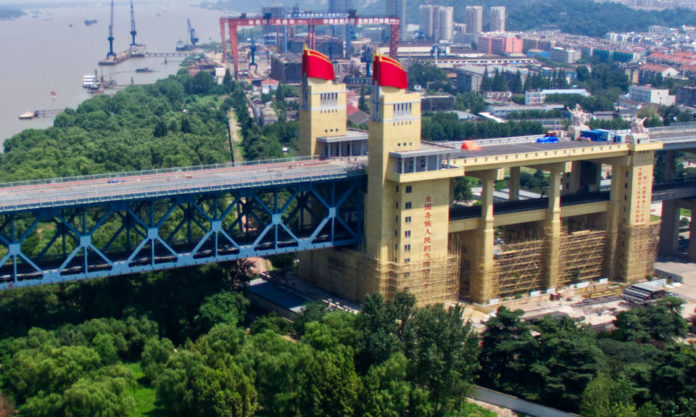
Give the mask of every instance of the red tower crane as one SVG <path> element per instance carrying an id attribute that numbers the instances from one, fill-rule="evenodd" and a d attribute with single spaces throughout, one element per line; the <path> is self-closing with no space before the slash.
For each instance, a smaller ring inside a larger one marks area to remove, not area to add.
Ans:
<path id="1" fill-rule="evenodd" d="M 223 53 L 223 57 L 227 54 L 225 30 L 225 24 L 228 26 L 230 46 L 234 65 L 234 74 L 236 79 L 238 72 L 238 42 L 237 35 L 239 27 L 252 26 L 308 26 L 308 47 L 316 49 L 316 38 L 315 27 L 321 25 L 390 25 L 389 56 L 396 58 L 399 38 L 400 19 L 396 17 L 363 17 L 347 16 L 337 17 L 333 15 L 315 14 L 308 15 L 293 15 L 289 17 L 220 17 L 220 28 Z"/>

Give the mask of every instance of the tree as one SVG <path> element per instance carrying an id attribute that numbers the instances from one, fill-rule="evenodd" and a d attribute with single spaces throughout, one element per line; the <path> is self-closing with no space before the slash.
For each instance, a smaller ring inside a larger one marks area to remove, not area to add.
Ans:
<path id="1" fill-rule="evenodd" d="M 205 71 L 200 71 L 193 77 L 192 82 L 192 92 L 195 94 L 208 94 L 215 85 L 215 81 L 212 75 Z"/>
<path id="2" fill-rule="evenodd" d="M 293 324 L 295 331 L 298 336 L 304 335 L 306 324 L 315 321 L 320 321 L 328 311 L 325 305 L 319 301 L 315 301 L 304 306 L 301 312 L 294 318 Z"/>
<path id="3" fill-rule="evenodd" d="M 298 383 L 301 388 L 298 392 L 298 407 L 301 415 L 308 417 L 323 417 L 327 416 L 344 417 L 353 416 L 356 406 L 358 386 L 358 378 L 355 372 L 351 349 L 342 346 L 330 351 L 326 350 L 316 351 L 312 359 L 303 364 L 299 371 Z"/>
<path id="4" fill-rule="evenodd" d="M 519 70 L 518 70 L 514 78 L 511 87 L 510 85 L 510 90 L 515 94 L 519 94 L 524 92 L 524 87 L 522 81 L 521 75 Z"/>
<path id="5" fill-rule="evenodd" d="M 124 417 L 130 414 L 135 408 L 135 400 L 129 393 L 136 385 L 134 376 L 126 366 L 122 366 L 122 375 L 112 377 L 105 375 L 95 378 L 82 378 L 64 392 L 64 412 L 66 416 L 83 417 Z"/>
<path id="6" fill-rule="evenodd" d="M 369 106 L 365 96 L 365 88 L 361 88 L 360 93 L 359 101 L 358 105 L 358 109 L 363 112 L 369 114 L 370 110 L 369 111 Z"/>
<path id="7" fill-rule="evenodd" d="M 419 85 L 426 89 L 430 83 L 445 82 L 447 81 L 447 77 L 445 71 L 431 64 L 423 63 L 414 63 L 409 66 L 408 71 L 409 88 L 418 85 Z"/>
<path id="8" fill-rule="evenodd" d="M 491 91 L 493 87 L 493 80 L 488 76 L 487 67 L 484 71 L 480 85 L 479 90 L 479 91 L 484 92 Z"/>
<path id="9" fill-rule="evenodd" d="M 358 397 L 357 415 L 368 417 L 394 417 L 406 415 L 409 409 L 412 386 L 406 378 L 408 361 L 402 353 L 396 353 L 383 363 L 370 368 L 367 374 L 361 381 Z"/>
<path id="10" fill-rule="evenodd" d="M 200 307 L 198 313 L 194 319 L 195 325 L 200 329 L 201 333 L 206 332 L 214 326 L 218 324 L 236 324 L 244 319 L 249 301 L 239 292 L 227 291 L 223 291 L 206 298 Z"/>
<path id="11" fill-rule="evenodd" d="M 466 397 L 475 375 L 480 369 L 478 363 L 478 339 L 471 329 L 470 323 L 462 321 L 463 312 L 460 306 L 446 309 L 440 303 L 416 310 L 413 316 L 413 343 L 406 342 L 405 356 L 409 359 L 409 377 L 419 387 L 428 391 L 431 404 L 439 415 L 458 411 L 466 402 Z"/>
<path id="12" fill-rule="evenodd" d="M 165 338 L 161 339 L 157 338 L 151 338 L 146 343 L 142 353 L 142 357 L 141 361 L 143 370 L 148 379 L 152 381 L 163 371 L 165 365 L 174 351 L 174 346 L 170 340 Z"/>
<path id="13" fill-rule="evenodd" d="M 521 394 L 525 392 L 522 388 L 526 381 L 527 371 L 530 365 L 529 361 L 534 358 L 535 341 L 531 333 L 531 326 L 526 322 L 521 320 L 522 310 L 511 311 L 504 307 L 500 307 L 495 316 L 490 318 L 486 323 L 486 329 L 482 336 L 480 359 L 482 371 L 479 375 L 481 383 L 487 386 L 507 392 L 517 393 Z"/>
<path id="14" fill-rule="evenodd" d="M 617 340 L 632 341 L 643 343 L 653 342 L 660 343 L 666 343 L 673 342 L 676 338 L 686 336 L 688 329 L 688 324 L 681 314 L 682 306 L 684 302 L 680 299 L 675 297 L 664 297 L 657 302 L 647 307 L 627 311 L 617 314 L 614 324 L 616 329 L 611 336 Z"/>
<path id="15" fill-rule="evenodd" d="M 225 74 L 223 78 L 222 84 L 227 92 L 231 92 L 232 90 L 234 81 L 231 75 L 230 69 L 226 69 Z"/>
<path id="16" fill-rule="evenodd" d="M 455 180 L 454 196 L 455 200 L 467 202 L 473 200 L 474 196 L 471 190 L 471 184 L 470 180 L 464 177 L 456 177 Z"/>
<path id="17" fill-rule="evenodd" d="M 166 136 L 168 131 L 168 128 L 165 122 L 161 120 L 158 120 L 155 125 L 153 132 L 153 136 L 158 138 Z"/>
<path id="18" fill-rule="evenodd" d="M 218 367 L 212 368 L 205 364 L 205 358 L 194 352 L 183 350 L 172 355 L 162 373 L 156 377 L 154 384 L 157 394 L 157 398 L 171 415 L 193 417 L 249 417 L 255 414 L 257 406 L 257 394 L 251 381 L 236 364 L 232 363 L 232 357 L 228 355 L 225 360 L 217 363 Z"/>
<path id="19" fill-rule="evenodd" d="M 604 373 L 600 374 L 588 384 L 583 394 L 580 408 L 580 412 L 583 417 L 618 417 L 622 411 L 625 414 L 625 410 L 632 408 L 635 412 L 635 406 L 633 403 L 633 389 L 628 381 L 621 379 L 615 380 Z"/>
<path id="20" fill-rule="evenodd" d="M 587 327 L 579 326 L 577 322 L 568 318 L 554 319 L 546 316 L 535 326 L 540 335 L 536 338 L 539 345 L 537 360 L 530 368 L 531 380 L 540 382 L 538 389 L 539 398 L 545 403 L 559 408 L 574 409 L 579 405 L 584 391 L 588 383 L 605 367 L 604 356 L 597 346 L 592 333 Z"/>

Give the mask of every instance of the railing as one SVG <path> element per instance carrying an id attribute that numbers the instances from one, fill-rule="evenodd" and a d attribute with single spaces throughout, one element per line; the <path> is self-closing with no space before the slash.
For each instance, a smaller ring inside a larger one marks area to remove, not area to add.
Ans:
<path id="1" fill-rule="evenodd" d="M 113 184 L 113 189 L 107 190 L 92 190 L 93 195 L 89 195 L 90 191 L 84 190 L 62 190 L 51 195 L 39 195 L 35 197 L 22 195 L 4 197 L 0 204 L 0 210 L 7 211 L 15 211 L 58 206 L 86 204 L 114 201 L 120 201 L 177 195 L 219 191 L 242 188 L 276 186 L 293 183 L 320 182 L 363 175 L 363 165 L 358 162 L 346 162 L 344 166 L 329 167 L 312 171 L 308 170 L 269 171 L 255 175 L 247 175 L 240 177 L 181 179 L 159 183 L 147 184 L 139 184 L 135 187 L 123 187 L 123 184 Z"/>
<path id="2" fill-rule="evenodd" d="M 98 179 L 103 179 L 124 178 L 138 176 L 152 175 L 181 172 L 182 173 L 224 168 L 246 167 L 262 165 L 320 160 L 318 157 L 310 157 L 304 156 L 300 157 L 283 158 L 263 160 L 247 161 L 239 163 L 225 163 L 204 165 L 185 167 L 178 167 L 157 169 L 140 171 L 131 171 L 90 175 L 54 178 L 50 179 L 27 180 L 3 183 L 0 183 L 0 189 L 5 188 L 31 185 L 54 184 L 69 182 L 86 181 Z"/>
<path id="3" fill-rule="evenodd" d="M 672 124 L 668 126 L 663 126 L 648 128 L 648 133 L 657 133 L 666 132 L 683 131 L 696 130 L 696 122 L 687 122 L 683 123 L 678 123 Z"/>

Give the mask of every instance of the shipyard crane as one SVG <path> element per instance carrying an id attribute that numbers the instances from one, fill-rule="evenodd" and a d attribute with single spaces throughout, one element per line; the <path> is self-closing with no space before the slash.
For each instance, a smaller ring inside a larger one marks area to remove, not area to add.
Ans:
<path id="1" fill-rule="evenodd" d="M 111 0 L 110 25 L 109 23 L 109 34 L 108 38 L 109 44 L 109 51 L 106 56 L 107 60 L 108 59 L 112 57 L 116 58 L 116 55 L 113 50 L 113 43 L 114 39 L 113 32 L 114 7 L 114 2 L 115 1 Z"/>
<path id="2" fill-rule="evenodd" d="M 130 34 L 132 38 L 131 46 L 133 46 L 137 45 L 136 42 L 136 33 L 137 35 L 136 29 L 134 16 L 134 12 L 133 1 L 131 0 L 130 5 L 131 28 Z"/>
<path id="3" fill-rule="evenodd" d="M 199 40 L 199 39 L 196 35 L 195 29 L 191 26 L 190 19 L 187 18 L 188 32 L 189 30 L 190 37 L 190 41 L 192 45 L 193 48 L 196 48 L 196 44 Z"/>

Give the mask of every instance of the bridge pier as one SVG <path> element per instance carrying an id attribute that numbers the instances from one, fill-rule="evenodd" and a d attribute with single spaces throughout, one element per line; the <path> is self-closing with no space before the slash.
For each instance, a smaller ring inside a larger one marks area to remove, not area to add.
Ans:
<path id="1" fill-rule="evenodd" d="M 508 185 L 509 195 L 508 199 L 512 201 L 518 200 L 519 198 L 520 187 L 521 167 L 517 166 L 513 167 L 510 167 L 509 174 L 509 178 Z"/>
<path id="2" fill-rule="evenodd" d="M 495 181 L 497 178 L 497 170 L 480 171 L 477 176 L 481 181 L 482 185 L 481 200 L 481 210 L 480 227 L 476 230 L 474 247 L 473 266 L 470 271 L 469 292 L 469 296 L 474 300 L 489 300 L 496 297 L 493 284 L 495 280 L 494 273 L 494 255 L 493 253 L 495 240 L 494 217 L 493 207 L 494 201 L 493 191 L 495 190 Z"/>
<path id="3" fill-rule="evenodd" d="M 667 257 L 676 255 L 678 248 L 680 209 L 679 200 L 666 200 L 662 202 L 662 208 L 660 232 L 659 243 L 659 255 Z"/>
<path id="4" fill-rule="evenodd" d="M 560 163 L 549 166 L 549 202 L 544 228 L 545 251 L 544 266 L 544 283 L 547 289 L 555 289 L 558 285 L 560 267 L 561 211 L 560 201 L 561 193 L 561 185 L 563 170 L 565 164 Z"/>

